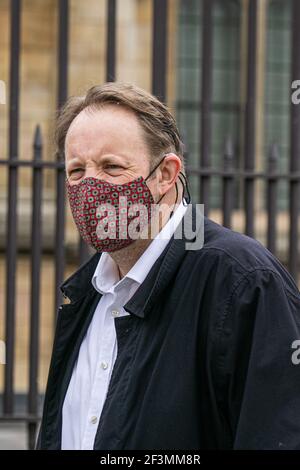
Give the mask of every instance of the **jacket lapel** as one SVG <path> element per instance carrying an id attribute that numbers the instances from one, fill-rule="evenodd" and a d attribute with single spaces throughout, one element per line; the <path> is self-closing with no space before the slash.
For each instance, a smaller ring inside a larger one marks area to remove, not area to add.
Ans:
<path id="1" fill-rule="evenodd" d="M 131 299 L 124 306 L 125 310 L 142 318 L 144 318 L 152 308 L 154 304 L 158 301 L 160 296 L 164 292 L 178 270 L 181 263 L 186 253 L 186 243 L 192 242 L 203 228 L 203 219 L 195 204 L 190 204 L 184 216 L 175 233 L 176 235 L 171 237 L 170 241 L 164 251 L 156 261 L 143 283 L 139 288 Z M 194 236 L 189 238 L 193 231 L 193 229 L 196 225 L 196 217 L 200 217 L 201 225 L 196 228 Z M 175 238 L 177 236 L 181 238 Z"/>

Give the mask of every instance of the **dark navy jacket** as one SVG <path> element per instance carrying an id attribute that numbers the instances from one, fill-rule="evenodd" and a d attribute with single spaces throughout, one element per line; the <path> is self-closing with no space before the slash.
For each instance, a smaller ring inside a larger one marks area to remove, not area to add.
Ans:
<path id="1" fill-rule="evenodd" d="M 300 340 L 300 293 L 294 281 L 277 259 L 257 241 L 227 229 L 205 217 L 204 247 L 195 251 L 185 249 L 185 241 L 172 238 L 165 250 L 155 263 L 142 285 L 124 307 L 131 315 L 115 318 L 118 352 L 93 448 L 106 450 L 123 449 L 300 449 L 300 366 L 294 341 Z M 100 255 L 96 254 L 61 286 L 71 302 L 60 307 L 44 404 L 43 417 L 37 445 L 37 449 L 61 449 L 62 406 L 79 348 L 101 295 L 92 287 L 91 280 Z"/>

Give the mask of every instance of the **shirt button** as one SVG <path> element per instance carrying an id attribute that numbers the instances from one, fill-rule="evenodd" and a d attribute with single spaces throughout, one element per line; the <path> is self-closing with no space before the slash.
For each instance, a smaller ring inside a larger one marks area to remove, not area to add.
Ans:
<path id="1" fill-rule="evenodd" d="M 106 362 L 101 362 L 101 368 L 105 370 L 108 368 L 108 363 Z"/>
<path id="2" fill-rule="evenodd" d="M 90 420 L 90 421 L 92 424 L 96 424 L 98 420 L 98 419 L 96 416 L 92 416 Z"/>
<path id="3" fill-rule="evenodd" d="M 117 310 L 112 310 L 111 313 L 113 317 L 115 317 L 119 315 L 119 311 Z"/>

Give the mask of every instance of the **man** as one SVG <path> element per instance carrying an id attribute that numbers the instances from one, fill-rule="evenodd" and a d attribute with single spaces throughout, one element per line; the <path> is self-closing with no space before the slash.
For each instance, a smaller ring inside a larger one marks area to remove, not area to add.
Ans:
<path id="1" fill-rule="evenodd" d="M 60 307 L 37 449 L 300 449 L 300 373 L 295 346 L 300 338 L 300 293 L 293 279 L 274 256 L 257 241 L 232 231 L 204 217 L 204 243 L 193 246 L 185 235 L 177 236 L 179 229 L 187 225 L 197 226 L 196 204 L 189 204 L 181 142 L 176 124 L 168 109 L 153 96 L 133 85 L 118 83 L 109 83 L 91 88 L 85 97 L 71 99 L 61 112 L 57 127 L 58 152 L 65 154 L 68 195 L 74 219 L 83 238 L 96 249 L 96 254 L 61 286 L 70 303 Z M 131 237 L 127 236 L 136 217 L 122 217 L 138 201 L 146 209 Z M 194 243 L 200 240 L 201 224 L 194 232 Z M 159 213 L 151 210 L 151 206 L 163 208 Z M 118 200 L 128 198 L 127 208 Z"/>

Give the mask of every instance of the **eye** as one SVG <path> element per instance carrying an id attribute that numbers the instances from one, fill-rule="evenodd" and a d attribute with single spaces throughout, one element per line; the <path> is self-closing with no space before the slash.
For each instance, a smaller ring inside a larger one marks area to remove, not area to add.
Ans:
<path id="1" fill-rule="evenodd" d="M 105 171 L 113 176 L 119 176 L 119 175 L 124 169 L 121 165 L 117 164 L 108 164 L 104 166 L 104 171 Z"/>
<path id="2" fill-rule="evenodd" d="M 122 168 L 122 167 L 116 164 L 110 164 L 106 165 L 106 168 L 111 169 L 118 169 Z"/>
<path id="3" fill-rule="evenodd" d="M 70 178 L 71 177 L 77 177 L 75 176 L 79 177 L 77 176 L 85 170 L 82 168 L 75 168 L 73 169 L 68 172 Z"/>

